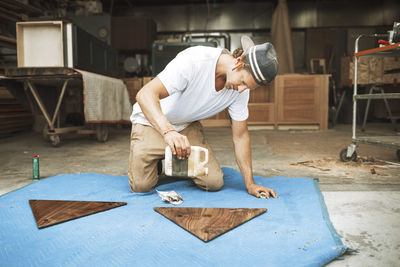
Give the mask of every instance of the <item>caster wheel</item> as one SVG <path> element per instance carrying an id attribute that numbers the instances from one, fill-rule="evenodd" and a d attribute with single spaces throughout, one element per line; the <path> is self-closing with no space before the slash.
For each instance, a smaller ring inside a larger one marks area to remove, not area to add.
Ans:
<path id="1" fill-rule="evenodd" d="M 357 154 L 355 150 L 353 154 L 351 157 L 347 157 L 347 148 L 345 148 L 341 150 L 340 154 L 340 158 L 342 162 L 347 162 L 351 160 L 352 161 L 356 161 L 357 159 Z"/>
<path id="2" fill-rule="evenodd" d="M 108 138 L 108 132 L 109 134 L 108 128 L 106 124 L 100 124 L 96 125 L 96 139 L 100 142 L 106 142 Z"/>
<path id="3" fill-rule="evenodd" d="M 398 160 L 400 161 L 400 150 L 399 148 L 396 152 Z"/>
<path id="4" fill-rule="evenodd" d="M 60 137 L 57 135 L 50 135 L 49 138 L 51 143 L 54 147 L 58 147 L 60 143 Z"/>
<path id="5" fill-rule="evenodd" d="M 45 141 L 49 141 L 50 139 L 48 133 L 49 126 L 47 124 L 43 127 L 42 132 L 42 136 Z"/>

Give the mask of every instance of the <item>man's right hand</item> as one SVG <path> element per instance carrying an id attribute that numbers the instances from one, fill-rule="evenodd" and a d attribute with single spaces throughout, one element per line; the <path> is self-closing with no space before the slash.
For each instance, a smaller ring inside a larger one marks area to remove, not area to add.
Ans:
<path id="1" fill-rule="evenodd" d="M 165 141 L 169 146 L 173 155 L 177 155 L 178 159 L 183 159 L 189 157 L 191 152 L 191 146 L 187 137 L 186 136 L 181 134 L 176 131 L 170 131 L 163 135 Z"/>

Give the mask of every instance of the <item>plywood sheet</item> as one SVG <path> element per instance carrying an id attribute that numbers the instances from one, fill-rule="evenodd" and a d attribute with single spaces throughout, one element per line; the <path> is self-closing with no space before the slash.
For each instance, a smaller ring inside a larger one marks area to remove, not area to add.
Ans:
<path id="1" fill-rule="evenodd" d="M 44 228 L 56 224 L 71 220 L 96 213 L 107 210 L 117 207 L 122 206 L 128 204 L 125 202 L 110 202 L 88 201 L 75 201 L 53 200 L 29 200 L 30 205 L 37 224 L 38 228 Z"/>
<path id="2" fill-rule="evenodd" d="M 358 71 L 357 84 L 361 85 L 381 83 L 386 84 L 398 83 L 400 79 L 400 73 L 386 74 L 385 75 L 385 71 L 398 68 L 400 67 L 400 62 L 399 58 L 395 57 L 381 57 L 367 56 L 363 56 L 358 58 Z M 354 58 L 348 57 L 341 57 L 341 86 L 352 86 L 354 77 Z"/>
<path id="3" fill-rule="evenodd" d="M 268 210 L 264 208 L 203 208 L 181 207 L 155 207 L 154 210 L 172 221 L 202 240 L 207 242 L 254 218 L 259 215 L 264 213 Z"/>
<path id="4" fill-rule="evenodd" d="M 63 34 L 63 26 L 62 21 L 43 21 L 45 22 L 36 21 L 34 22 L 17 22 L 17 39 L 18 61 L 18 67 L 64 67 Z"/>

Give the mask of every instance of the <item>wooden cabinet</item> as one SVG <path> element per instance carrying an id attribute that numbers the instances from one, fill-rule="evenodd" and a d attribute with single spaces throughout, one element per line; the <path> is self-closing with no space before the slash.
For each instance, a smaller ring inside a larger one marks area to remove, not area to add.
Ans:
<path id="1" fill-rule="evenodd" d="M 250 92 L 248 125 L 273 125 L 275 129 L 302 128 L 306 128 L 313 127 L 317 129 L 326 130 L 328 127 L 328 103 L 329 75 L 313 75 L 288 74 L 284 75 L 279 75 L 275 78 L 274 82 L 265 87 L 260 87 Z M 202 121 L 203 125 L 207 127 L 218 126 L 230 126 L 229 117 L 226 110 L 210 118 Z"/>
<path id="2" fill-rule="evenodd" d="M 292 75 L 278 75 L 274 82 L 274 87 L 276 95 L 275 99 L 276 121 L 276 125 L 288 124 L 299 125 L 319 125 L 319 129 L 326 130 L 328 121 L 328 97 L 329 75 L 300 75 L 294 74 Z"/>
<path id="3" fill-rule="evenodd" d="M 275 107 L 274 103 L 249 103 L 248 107 L 249 111 L 249 115 L 248 122 L 249 125 L 260 124 L 274 124 L 275 120 Z"/>

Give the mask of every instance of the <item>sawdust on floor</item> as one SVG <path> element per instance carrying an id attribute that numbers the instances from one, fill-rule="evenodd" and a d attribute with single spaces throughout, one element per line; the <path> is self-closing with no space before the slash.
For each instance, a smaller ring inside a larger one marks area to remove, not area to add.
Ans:
<path id="1" fill-rule="evenodd" d="M 327 158 L 290 163 L 290 165 L 295 166 L 301 166 L 309 168 L 313 168 L 319 171 L 332 173 L 332 175 L 336 175 L 333 173 L 353 173 L 359 171 L 366 173 L 370 173 L 374 175 L 387 176 L 389 175 L 386 172 L 390 170 L 397 169 L 400 171 L 400 164 L 376 159 L 372 157 L 360 157 L 355 161 L 343 162 L 339 159 Z"/>

